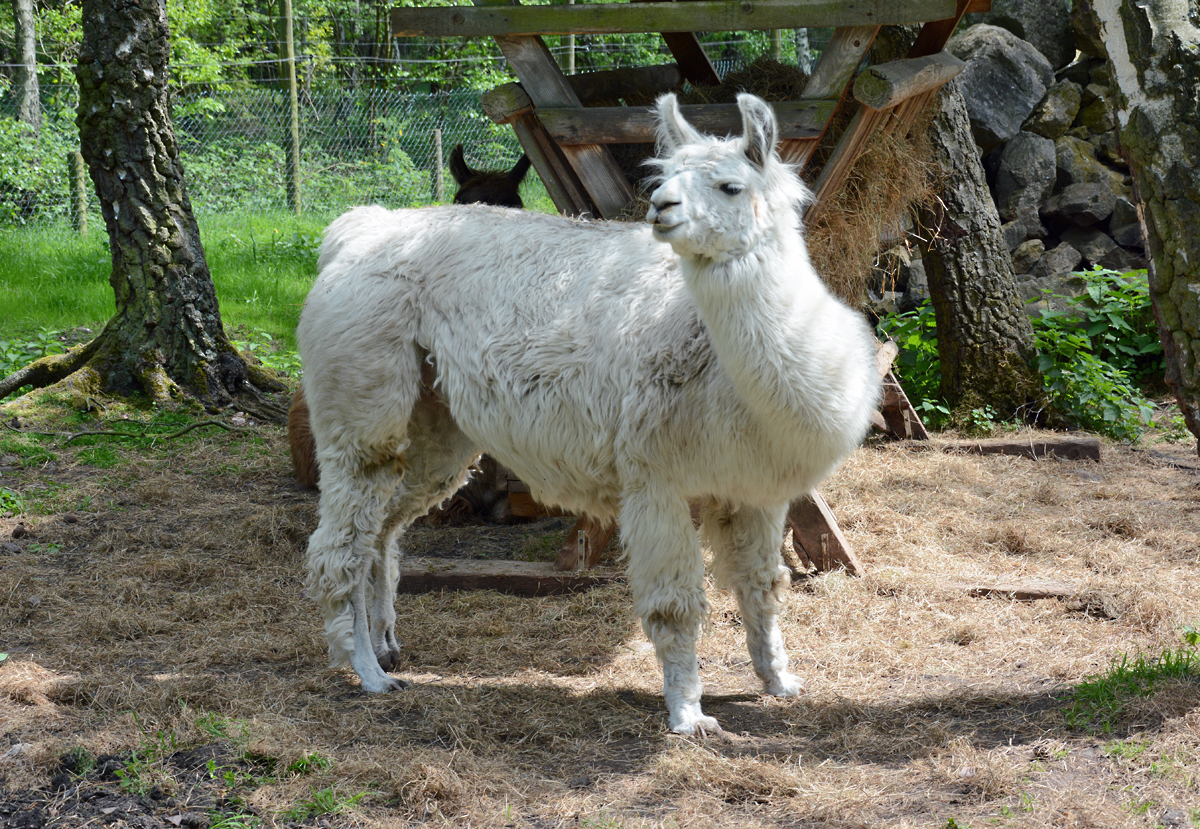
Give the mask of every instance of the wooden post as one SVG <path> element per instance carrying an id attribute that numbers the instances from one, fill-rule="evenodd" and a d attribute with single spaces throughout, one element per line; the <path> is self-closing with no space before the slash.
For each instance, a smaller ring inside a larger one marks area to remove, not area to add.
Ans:
<path id="1" fill-rule="evenodd" d="M 567 64 L 566 73 L 572 76 L 575 72 L 575 34 L 569 34 L 566 39 L 567 45 Z M 569 5 L 574 5 L 574 0 L 566 0 Z"/>
<path id="2" fill-rule="evenodd" d="M 290 0 L 281 0 L 281 8 L 284 52 L 283 57 L 289 96 L 290 112 L 290 140 L 288 144 L 286 189 L 288 206 L 291 211 L 299 213 L 300 207 L 300 173 L 299 169 L 300 147 L 298 120 L 298 93 L 294 50 L 292 5 Z"/>
<path id="3" fill-rule="evenodd" d="M 444 162 L 443 155 L 442 132 L 441 128 L 435 128 L 433 134 L 434 167 L 435 195 L 436 201 L 440 203 L 445 201 Z"/>
<path id="4" fill-rule="evenodd" d="M 71 202 L 70 215 L 72 224 L 75 230 L 81 235 L 87 235 L 87 168 L 81 152 L 76 150 L 68 154 L 67 161 L 69 174 L 68 178 L 71 183 Z"/>
<path id="5" fill-rule="evenodd" d="M 782 57 L 782 30 L 773 28 L 770 32 L 771 56 L 774 61 L 780 61 Z"/>

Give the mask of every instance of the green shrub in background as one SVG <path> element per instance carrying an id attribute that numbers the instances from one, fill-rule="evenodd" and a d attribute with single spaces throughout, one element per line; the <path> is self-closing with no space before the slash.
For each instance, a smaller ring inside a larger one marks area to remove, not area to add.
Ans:
<path id="1" fill-rule="evenodd" d="M 1062 301 L 1063 310 L 1047 310 L 1032 318 L 1039 370 L 1044 374 L 1046 395 L 1053 408 L 1074 426 L 1135 443 L 1144 431 L 1154 408 L 1143 389 L 1160 383 L 1164 371 L 1163 355 L 1152 310 L 1145 270 L 1123 273 L 1098 268 L 1078 275 L 1087 282 L 1086 292 L 1078 298 L 1050 296 Z M 940 370 L 933 308 L 927 303 L 917 310 L 884 318 L 877 327 L 880 334 L 895 339 L 901 350 L 895 369 L 915 407 L 933 428 L 943 426 L 951 413 L 939 396 Z"/>
<path id="2" fill-rule="evenodd" d="M 47 212 L 61 214 L 64 204 L 63 193 L 68 191 L 68 154 L 75 150 L 78 143 L 77 132 L 72 122 L 65 123 L 53 114 L 44 114 L 42 129 L 36 132 L 28 124 L 9 118 L 0 118 L 0 225 L 26 222 Z"/>

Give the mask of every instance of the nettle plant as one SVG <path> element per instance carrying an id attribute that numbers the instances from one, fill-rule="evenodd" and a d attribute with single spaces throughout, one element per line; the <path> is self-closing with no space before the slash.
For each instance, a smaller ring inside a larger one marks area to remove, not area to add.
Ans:
<path id="1" fill-rule="evenodd" d="M 1086 291 L 1078 297 L 1066 297 L 1046 292 L 1057 308 L 1046 309 L 1032 318 L 1039 370 L 1044 375 L 1046 396 L 1051 406 L 1072 425 L 1132 443 L 1140 439 L 1155 408 L 1142 389 L 1160 382 L 1164 371 L 1163 356 L 1149 295 L 1146 271 L 1121 272 L 1097 268 L 1077 274 L 1086 282 Z M 927 303 L 915 311 L 891 316 L 879 322 L 879 334 L 895 339 L 901 350 L 896 366 L 908 394 L 930 426 L 938 427 L 946 423 L 951 413 L 939 396 L 940 368 L 933 308 Z"/>

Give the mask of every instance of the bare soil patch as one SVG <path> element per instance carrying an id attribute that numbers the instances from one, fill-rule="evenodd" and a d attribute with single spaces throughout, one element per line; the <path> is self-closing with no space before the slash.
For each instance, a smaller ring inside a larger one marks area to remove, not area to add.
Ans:
<path id="1" fill-rule="evenodd" d="M 0 826 L 129 826 L 799 827 L 1022 826 L 1135 827 L 1200 825 L 1200 684 L 1194 677 L 1162 682 L 1091 728 L 1067 723 L 1070 688 L 1121 656 L 1179 648 L 1184 628 L 1200 623 L 1200 467 L 1189 444 L 1154 443 L 1135 448 L 1105 443 L 1102 463 L 963 455 L 886 443 L 863 447 L 822 490 L 869 573 L 864 579 L 828 574 L 797 581 L 784 611 L 782 627 L 808 694 L 785 702 L 760 695 L 732 598 L 710 588 L 714 611 L 700 651 L 706 708 L 728 729 L 725 736 L 695 741 L 666 733 L 660 673 L 621 584 L 567 596 L 521 598 L 487 592 L 402 595 L 396 604 L 412 692 L 367 697 L 351 672 L 328 670 L 320 619 L 301 589 L 305 542 L 316 521 L 316 498 L 293 485 L 282 433 L 254 425 L 135 450 L 99 443 L 58 448 L 7 432 L 0 446 L 0 487 L 19 498 L 23 509 L 0 523 L 0 714 Z M 419 555 L 551 559 L 570 520 L 511 527 L 417 528 L 408 547 Z M 1036 580 L 1072 585 L 1071 594 L 1029 602 L 963 588 Z"/>

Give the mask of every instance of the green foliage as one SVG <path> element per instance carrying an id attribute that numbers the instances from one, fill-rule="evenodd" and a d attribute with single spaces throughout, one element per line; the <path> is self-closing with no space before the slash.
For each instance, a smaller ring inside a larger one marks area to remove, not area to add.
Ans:
<path id="1" fill-rule="evenodd" d="M 22 223 L 62 204 L 61 193 L 66 193 L 68 186 L 68 154 L 76 149 L 78 141 L 73 122 L 73 113 L 65 113 L 65 117 L 59 117 L 53 112 L 44 113 L 42 128 L 36 132 L 29 125 L 12 118 L 0 118 L 0 224 Z"/>
<path id="2" fill-rule="evenodd" d="M 1162 350 L 1152 312 L 1145 270 L 1124 274 L 1100 268 L 1081 274 L 1087 281 L 1087 292 L 1081 297 L 1067 298 L 1065 310 L 1046 310 L 1033 319 L 1035 340 L 1039 353 L 1037 366 L 1045 378 L 1046 390 L 1053 405 L 1081 427 L 1132 443 L 1140 439 L 1153 412 L 1153 405 L 1142 393 L 1138 384 L 1163 373 Z"/>
<path id="3" fill-rule="evenodd" d="M 1154 407 L 1139 386 L 1163 375 L 1162 350 L 1157 335 L 1144 271 L 1123 274 L 1098 269 L 1081 274 L 1087 281 L 1087 292 L 1079 298 L 1055 297 L 1067 306 L 1062 310 L 1048 310 L 1033 319 L 1038 368 L 1045 380 L 1045 389 L 1052 406 L 1076 426 L 1126 441 L 1137 442 L 1149 422 Z M 952 415 L 939 393 L 940 373 L 933 306 L 926 303 L 919 310 L 890 316 L 879 323 L 879 335 L 892 337 L 901 348 L 895 367 L 915 408 L 929 426 L 940 428 Z M 995 424 L 996 414 L 986 407 L 971 411 L 962 425 L 968 430 L 987 431 Z"/>
<path id="4" fill-rule="evenodd" d="M 318 790 L 314 788 L 311 797 L 301 801 L 294 806 L 279 815 L 280 819 L 286 821 L 300 821 L 320 815 L 341 813 L 354 806 L 366 795 L 364 791 L 348 797 L 339 796 L 333 788 Z"/>
<path id="5" fill-rule="evenodd" d="M 0 516 L 10 517 L 23 513 L 25 509 L 23 500 L 19 494 L 11 490 L 0 487 Z"/>
<path id="6" fill-rule="evenodd" d="M 1139 654 L 1132 659 L 1127 655 L 1121 655 L 1120 660 L 1114 660 L 1105 674 L 1089 676 L 1073 688 L 1065 716 L 1068 727 L 1086 729 L 1093 732 L 1111 733 L 1126 707 L 1134 699 L 1154 694 L 1156 684 L 1165 679 L 1200 678 L 1200 656 L 1195 649 L 1200 637 L 1193 628 L 1188 628 L 1183 635 L 1185 645 L 1172 649 L 1164 649 L 1158 656 Z"/>

